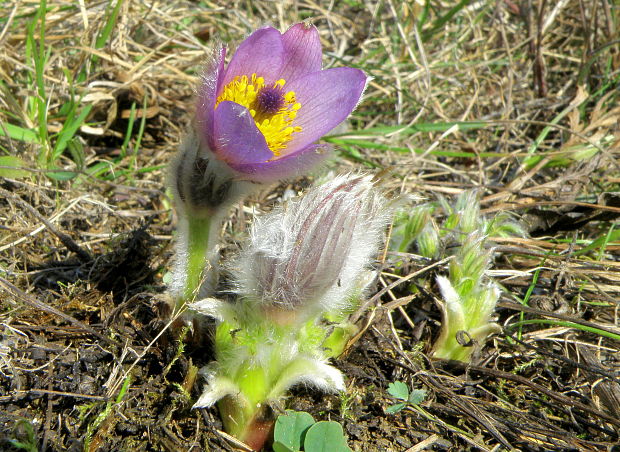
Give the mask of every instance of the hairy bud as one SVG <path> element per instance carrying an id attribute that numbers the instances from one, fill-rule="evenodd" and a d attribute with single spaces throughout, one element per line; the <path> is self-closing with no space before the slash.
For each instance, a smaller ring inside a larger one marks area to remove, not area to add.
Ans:
<path id="1" fill-rule="evenodd" d="M 346 306 L 348 294 L 359 288 L 362 275 L 371 258 L 376 253 L 390 210 L 385 208 L 386 200 L 374 187 L 369 177 L 355 176 L 341 176 L 323 185 L 313 188 L 302 198 L 288 202 L 284 207 L 257 219 L 251 231 L 251 240 L 239 259 L 238 291 L 251 302 L 263 307 L 302 312 L 301 319 L 319 311 L 336 311 Z"/>

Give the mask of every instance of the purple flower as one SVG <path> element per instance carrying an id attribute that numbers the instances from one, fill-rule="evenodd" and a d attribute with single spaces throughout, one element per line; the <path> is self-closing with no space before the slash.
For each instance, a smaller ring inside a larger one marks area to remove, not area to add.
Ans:
<path id="1" fill-rule="evenodd" d="M 240 45 L 225 69 L 224 65 L 225 49 L 220 48 L 206 69 L 199 90 L 196 117 L 196 130 L 203 147 L 207 147 L 213 154 L 245 179 L 258 182 L 265 182 L 297 175 L 326 157 L 327 149 L 315 142 L 347 118 L 359 101 L 366 83 L 366 77 L 362 70 L 345 67 L 321 70 L 322 51 L 318 31 L 314 26 L 300 23 L 293 26 L 283 34 L 271 27 L 264 27 L 254 32 Z"/>

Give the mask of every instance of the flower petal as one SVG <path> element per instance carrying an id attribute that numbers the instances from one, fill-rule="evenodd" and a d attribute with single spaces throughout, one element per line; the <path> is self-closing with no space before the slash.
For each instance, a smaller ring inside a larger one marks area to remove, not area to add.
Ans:
<path id="1" fill-rule="evenodd" d="M 264 77 L 266 81 L 273 81 L 279 79 L 279 70 L 282 64 L 283 52 L 283 47 L 282 36 L 279 31 L 271 27 L 264 27 L 254 32 L 246 39 L 239 46 L 226 70 L 226 73 L 223 79 L 223 87 L 229 83 L 237 76 L 247 75 L 248 77 L 255 73 L 259 76 Z"/>
<path id="2" fill-rule="evenodd" d="M 213 129 L 215 138 L 215 152 L 220 159 L 225 161 L 234 168 L 237 165 L 251 165 L 265 162 L 272 158 L 273 154 L 269 148 L 263 135 L 258 129 L 249 111 L 244 107 L 231 101 L 223 101 L 218 106 L 215 112 L 214 125 Z"/>
<path id="3" fill-rule="evenodd" d="M 213 112 L 216 100 L 216 94 L 221 87 L 222 77 L 224 70 L 224 58 L 227 50 L 221 46 L 214 49 L 212 57 L 207 63 L 203 71 L 201 78 L 201 83 L 198 89 L 198 96 L 196 110 L 196 129 L 200 131 L 201 138 L 206 141 L 210 148 L 214 149 L 213 132 Z"/>
<path id="4" fill-rule="evenodd" d="M 282 36 L 284 48 L 284 56 L 279 76 L 289 82 L 299 78 L 310 73 L 320 71 L 322 60 L 322 50 L 318 30 L 312 25 L 304 23 L 298 23 L 289 28 Z"/>
<path id="5" fill-rule="evenodd" d="M 317 140 L 347 118 L 359 101 L 365 87 L 366 79 L 364 72 L 358 69 L 343 67 L 325 70 L 309 74 L 286 85 L 287 89 L 295 92 L 297 101 L 301 106 L 293 125 L 303 127 L 301 132 L 293 134 L 292 139 L 288 144 L 288 148 L 292 150 L 303 148 Z"/>
<path id="6" fill-rule="evenodd" d="M 331 146 L 320 144 L 322 145 L 311 145 L 304 149 L 293 154 L 288 155 L 276 160 L 254 164 L 231 164 L 231 167 L 238 172 L 246 176 L 248 180 L 266 183 L 278 180 L 297 177 L 305 173 L 331 155 Z"/>

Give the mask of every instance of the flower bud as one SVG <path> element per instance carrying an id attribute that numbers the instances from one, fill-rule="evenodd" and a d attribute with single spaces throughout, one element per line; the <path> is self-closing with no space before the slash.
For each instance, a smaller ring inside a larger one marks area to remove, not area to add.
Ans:
<path id="1" fill-rule="evenodd" d="M 460 294 L 467 292 L 472 287 L 478 285 L 491 262 L 491 258 L 492 250 L 486 249 L 484 247 L 486 237 L 478 232 L 468 236 L 463 244 L 459 247 L 454 259 L 449 263 L 450 273 L 450 280 Z"/>
<path id="2" fill-rule="evenodd" d="M 521 223 L 518 222 L 511 213 L 504 212 L 500 212 L 491 220 L 486 222 L 485 225 L 486 235 L 493 237 L 523 237 L 527 236 L 527 232 Z"/>
<path id="3" fill-rule="evenodd" d="M 412 211 L 407 225 L 406 232 L 407 236 L 413 237 L 417 237 L 421 232 L 428 222 L 429 223 L 431 220 L 431 215 L 434 211 L 434 207 L 428 204 L 424 204 L 426 205 L 416 206 Z"/>
<path id="4" fill-rule="evenodd" d="M 482 222 L 480 211 L 480 199 L 477 191 L 473 190 L 462 192 L 458 197 L 455 205 L 455 209 L 459 217 L 459 231 L 464 234 L 469 234 L 475 230 Z"/>
<path id="5" fill-rule="evenodd" d="M 360 287 L 364 271 L 377 251 L 390 211 L 386 206 L 387 201 L 374 187 L 369 177 L 347 175 L 338 177 L 327 183 L 313 188 L 303 198 L 287 202 L 285 206 L 257 219 L 251 231 L 250 243 L 241 255 L 239 262 L 238 292 L 252 303 L 265 309 L 292 311 L 296 320 L 304 320 L 317 313 L 337 311 L 346 307 L 349 295 Z"/>
<path id="6" fill-rule="evenodd" d="M 431 223 L 427 223 L 423 230 L 419 235 L 416 241 L 419 253 L 424 257 L 431 258 L 436 258 L 439 252 L 440 246 L 440 238 L 436 227 Z"/>

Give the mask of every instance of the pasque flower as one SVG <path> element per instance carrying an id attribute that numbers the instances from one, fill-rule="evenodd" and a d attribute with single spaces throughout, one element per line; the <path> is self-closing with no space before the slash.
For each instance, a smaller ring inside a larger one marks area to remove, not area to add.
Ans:
<path id="1" fill-rule="evenodd" d="M 348 117 L 359 101 L 366 83 L 365 73 L 358 69 L 343 67 L 322 70 L 322 52 L 318 30 L 313 26 L 299 22 L 282 34 L 271 26 L 258 29 L 240 44 L 227 67 L 224 66 L 225 49 L 216 50 L 213 60 L 204 73 L 199 91 L 195 126 L 203 147 L 210 151 L 216 159 L 227 164 L 240 178 L 261 182 L 270 181 L 298 175 L 325 157 L 325 149 L 315 142 Z"/>
<path id="2" fill-rule="evenodd" d="M 215 335 L 216 360 L 204 370 L 208 385 L 194 407 L 210 406 L 218 402 L 226 430 L 257 448 L 264 439 L 264 423 L 270 404 L 279 402 L 290 387 L 301 383 L 331 392 L 344 390 L 344 382 L 340 372 L 328 364 L 329 352 L 326 348 L 326 342 L 332 329 L 324 320 L 327 315 L 349 309 L 355 295 L 360 295 L 368 281 L 367 274 L 372 259 L 376 254 L 391 211 L 388 201 L 373 185 L 369 177 L 348 175 L 337 177 L 312 189 L 302 198 L 291 201 L 254 221 L 249 242 L 231 269 L 237 283 L 238 300 L 233 303 L 207 298 L 189 306 L 193 309 L 219 320 Z"/>
<path id="3" fill-rule="evenodd" d="M 271 26 L 258 29 L 240 44 L 227 67 L 224 63 L 226 51 L 223 47 L 217 48 L 205 68 L 198 91 L 195 121 L 172 164 L 170 182 L 179 218 L 179 236 L 176 261 L 171 290 L 177 310 L 197 297 L 211 295 L 217 284 L 218 255 L 216 247 L 221 222 L 229 205 L 262 184 L 301 175 L 329 155 L 328 148 L 316 141 L 347 118 L 359 101 L 367 80 L 362 70 L 344 67 L 321 70 L 322 50 L 317 28 L 300 22 L 282 34 Z"/>

